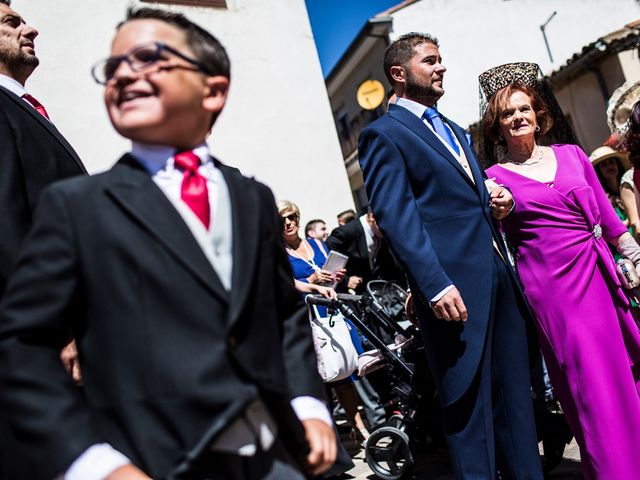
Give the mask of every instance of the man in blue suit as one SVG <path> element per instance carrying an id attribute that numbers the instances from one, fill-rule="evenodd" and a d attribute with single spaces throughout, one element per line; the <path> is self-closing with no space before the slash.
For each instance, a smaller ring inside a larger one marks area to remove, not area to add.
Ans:
<path id="1" fill-rule="evenodd" d="M 431 369 L 438 386 L 453 469 L 457 479 L 494 479 L 499 469 L 503 479 L 542 479 L 530 393 L 525 325 L 527 308 L 512 271 L 505 261 L 506 254 L 494 221 L 506 217 L 514 205 L 509 192 L 493 183 L 490 194 L 482 171 L 461 127 L 439 115 L 434 106 L 443 93 L 444 68 L 436 39 L 426 34 L 410 33 L 393 42 L 385 51 L 384 70 L 398 98 L 386 114 L 363 130 L 359 143 L 359 156 L 371 205 L 384 235 L 408 275 Z"/>

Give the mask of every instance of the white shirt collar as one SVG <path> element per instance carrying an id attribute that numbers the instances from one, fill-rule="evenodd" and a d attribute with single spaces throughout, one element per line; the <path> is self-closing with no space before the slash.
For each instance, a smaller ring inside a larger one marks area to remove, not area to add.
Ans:
<path id="1" fill-rule="evenodd" d="M 425 111 L 428 107 L 420 103 L 408 99 L 402 98 L 398 98 L 395 104 L 405 108 L 415 115 L 419 118 L 422 118 Z"/>
<path id="2" fill-rule="evenodd" d="M 154 175 L 165 168 L 173 166 L 173 157 L 176 152 L 175 148 L 170 146 L 147 144 L 137 142 L 133 142 L 131 154 L 138 160 L 151 175 Z M 206 143 L 202 143 L 192 150 L 200 159 L 203 165 L 210 161 L 210 155 Z"/>
<path id="3" fill-rule="evenodd" d="M 362 226 L 364 231 L 367 238 L 367 240 L 371 240 L 372 244 L 374 239 L 374 234 L 367 220 L 367 216 L 366 214 L 359 217 L 359 220 Z"/>
<path id="4" fill-rule="evenodd" d="M 20 97 L 27 93 L 23 85 L 22 85 L 16 80 L 12 78 L 2 74 L 0 74 L 0 85 Z"/>

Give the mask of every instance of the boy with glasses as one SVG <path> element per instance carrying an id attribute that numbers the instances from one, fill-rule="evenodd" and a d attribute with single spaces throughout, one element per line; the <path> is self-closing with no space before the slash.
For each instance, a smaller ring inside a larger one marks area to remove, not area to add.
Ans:
<path id="1" fill-rule="evenodd" d="M 304 478 L 294 464 L 316 475 L 327 469 L 335 458 L 335 440 L 326 408 L 307 322 L 280 239 L 280 224 L 270 190 L 210 157 L 204 140 L 226 101 L 230 75 L 227 54 L 214 37 L 179 14 L 144 8 L 130 12 L 113 39 L 111 57 L 93 67 L 93 77 L 105 86 L 104 100 L 115 130 L 133 141 L 132 151 L 104 174 L 59 183 L 46 191 L 0 312 L 0 400 L 18 438 L 32 469 L 29 479 L 103 479 L 231 479 Z M 60 363 L 54 360 L 70 330 L 76 339 L 83 372 L 84 396 L 78 394 Z"/>

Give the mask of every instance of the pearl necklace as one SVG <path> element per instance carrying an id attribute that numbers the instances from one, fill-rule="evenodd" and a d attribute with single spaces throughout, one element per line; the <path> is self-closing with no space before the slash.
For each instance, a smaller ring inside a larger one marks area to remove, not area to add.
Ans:
<path id="1" fill-rule="evenodd" d="M 530 159 L 524 162 L 513 161 L 510 156 L 509 151 L 503 160 L 514 165 L 521 166 L 531 166 L 539 163 L 543 160 L 544 156 L 544 152 L 540 147 L 536 145 Z"/>
<path id="2" fill-rule="evenodd" d="M 303 261 L 308 265 L 315 271 L 322 269 L 314 262 L 314 252 L 306 240 L 302 240 L 301 243 L 304 248 L 305 254 L 310 258 L 305 258 L 299 254 L 286 244 L 286 251 L 292 256 Z"/>

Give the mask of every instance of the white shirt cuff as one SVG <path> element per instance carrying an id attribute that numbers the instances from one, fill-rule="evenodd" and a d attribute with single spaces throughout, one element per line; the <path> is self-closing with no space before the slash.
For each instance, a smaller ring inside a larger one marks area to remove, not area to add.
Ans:
<path id="1" fill-rule="evenodd" d="M 430 300 L 430 304 L 436 303 L 439 300 L 448 292 L 454 288 L 456 287 L 453 284 L 446 287 Z"/>
<path id="2" fill-rule="evenodd" d="M 291 405 L 299 420 L 316 419 L 320 420 L 333 427 L 333 420 L 324 402 L 316 398 L 309 396 L 300 396 L 291 400 Z"/>
<path id="3" fill-rule="evenodd" d="M 71 465 L 64 475 L 64 480 L 103 480 L 118 468 L 131 463 L 130 460 L 107 443 L 94 444 L 81 454 Z"/>

